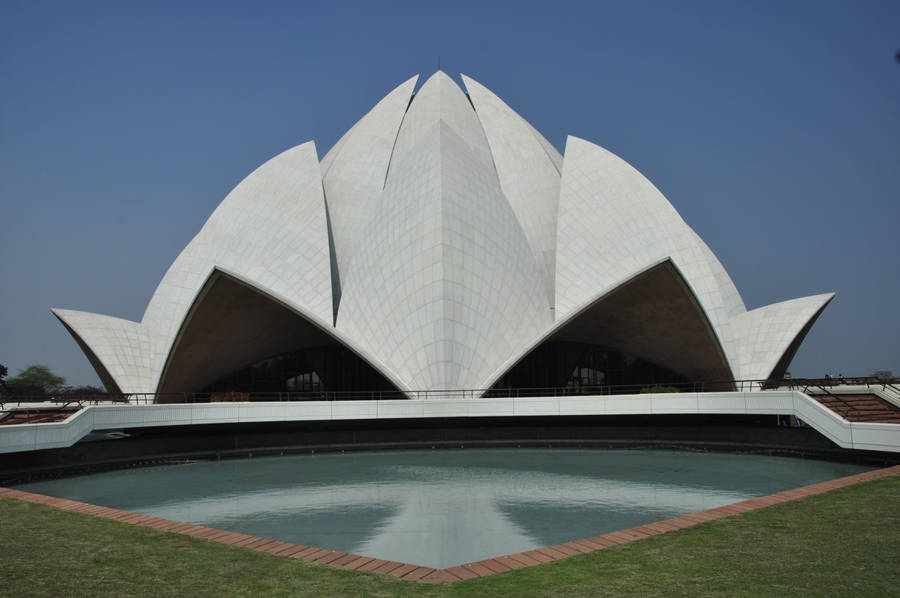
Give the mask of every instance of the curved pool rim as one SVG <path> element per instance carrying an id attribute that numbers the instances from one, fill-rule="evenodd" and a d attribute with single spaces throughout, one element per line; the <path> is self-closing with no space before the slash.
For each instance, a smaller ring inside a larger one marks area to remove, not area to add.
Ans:
<path id="1" fill-rule="evenodd" d="M 351 455 L 303 456 L 181 467 L 103 476 L 114 485 L 100 488 L 86 479 L 73 485 L 38 484 L 25 490 L 117 507 L 148 515 L 290 543 L 298 541 L 330 551 L 398 561 L 424 563 L 426 567 L 441 568 L 577 541 L 582 530 L 606 535 L 707 510 L 723 509 L 776 492 L 788 492 L 800 484 L 818 483 L 859 472 L 859 466 L 837 465 L 816 471 L 799 470 L 783 459 L 730 458 L 720 453 L 680 457 L 677 451 L 642 450 L 560 449 L 561 462 L 553 450 L 493 450 L 418 451 L 395 457 L 394 451 L 371 454 L 356 470 Z M 378 522 L 391 521 L 371 537 L 372 528 L 354 513 L 362 504 Z M 286 516 L 300 519 L 295 537 L 285 536 Z M 399 500 L 402 512 L 372 513 Z M 308 519 L 309 509 L 318 510 L 319 525 Z M 458 529 L 469 529 L 470 538 L 459 538 Z M 429 553 L 436 541 L 450 544 Z M 414 540 L 417 533 L 418 548 L 401 546 Z M 361 491 L 369 498 L 352 500 Z M 263 527 L 251 521 L 262 517 Z M 318 525 L 321 535 L 310 534 Z M 349 503 L 335 508 L 334 501 Z M 167 484 L 180 489 L 173 494 Z"/>
<path id="2" fill-rule="evenodd" d="M 0 454 L 0 486 L 40 479 L 175 462 L 187 459 L 220 459 L 313 452 L 459 448 L 472 447 L 670 448 L 674 449 L 748 453 L 851 462 L 882 467 L 900 464 L 900 453 L 893 453 L 840 448 L 813 429 L 778 426 L 775 415 L 624 415 L 616 416 L 589 416 L 452 418 L 420 420 L 289 422 L 191 425 L 119 430 L 96 435 L 67 448 Z"/>

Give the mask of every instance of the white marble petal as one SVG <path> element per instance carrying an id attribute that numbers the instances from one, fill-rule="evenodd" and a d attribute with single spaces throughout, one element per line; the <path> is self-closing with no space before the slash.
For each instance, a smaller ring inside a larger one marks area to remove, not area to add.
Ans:
<path id="1" fill-rule="evenodd" d="M 446 74 L 438 72 L 413 96 L 417 76 L 398 86 L 347 132 L 319 163 L 313 142 L 292 148 L 260 166 L 230 193 L 171 266 L 155 292 L 140 323 L 76 311 L 54 310 L 80 343 L 100 373 L 125 392 L 155 392 L 173 344 L 207 278 L 216 268 L 276 299 L 355 351 L 402 389 L 470 389 L 486 387 L 536 344 L 606 293 L 652 265 L 670 258 L 709 320 L 735 378 L 765 378 L 784 363 L 832 295 L 821 295 L 788 301 L 747 312 L 735 286 L 715 256 L 650 181 L 621 159 L 595 144 L 569 136 L 564 158 L 542 135 L 485 87 L 463 76 L 472 102 Z"/>
<path id="2" fill-rule="evenodd" d="M 154 340 L 145 328 L 136 322 L 108 316 L 75 310 L 53 309 L 53 313 L 65 324 L 80 342 L 87 346 L 118 387 L 122 393 L 136 393 L 151 392 L 152 380 L 150 361 Z"/>
<path id="3" fill-rule="evenodd" d="M 780 302 L 749 311 L 732 318 L 728 336 L 726 342 L 732 362 L 732 369 L 737 379 L 767 379 L 783 356 L 803 329 L 814 320 L 834 296 L 834 292 Z"/>
<path id="4" fill-rule="evenodd" d="M 684 275 L 715 329 L 721 334 L 723 328 L 727 328 L 730 317 L 745 312 L 743 303 L 730 278 L 710 250 L 680 216 L 655 186 L 622 159 L 596 145 L 569 135 L 564 160 L 559 205 L 556 283 L 556 318 L 562 318 L 577 310 L 600 291 L 610 288 L 626 274 L 669 256 Z"/>
<path id="5" fill-rule="evenodd" d="M 320 325 L 330 326 L 333 318 L 331 270 L 327 227 L 319 167 L 314 142 L 309 142 L 286 151 L 262 165 L 235 188 L 218 207 L 198 234 L 177 258 L 159 285 L 145 313 L 141 324 L 154 332 L 157 339 L 151 361 L 152 380 L 154 388 L 164 367 L 171 346 L 193 301 L 214 268 L 219 267 L 280 295 L 288 297 Z"/>
<path id="6" fill-rule="evenodd" d="M 338 271 L 343 273 L 360 244 L 360 233 L 371 217 L 372 210 L 384 187 L 396 137 L 414 89 L 418 76 L 414 76 L 393 90 L 352 127 L 322 161 L 323 184 L 330 218 Z"/>
<path id="7" fill-rule="evenodd" d="M 426 82 L 413 101 L 401 127 L 385 190 L 363 235 L 368 249 L 355 255 L 343 281 L 343 299 L 337 322 L 338 330 L 362 344 L 416 389 L 476 388 L 527 339 L 551 322 L 541 276 L 525 235 L 501 189 L 483 130 L 467 98 L 449 77 L 440 71 Z"/>
<path id="8" fill-rule="evenodd" d="M 547 152 L 526 122 L 494 94 L 477 82 L 463 75 L 462 78 L 486 135 L 502 190 L 518 219 L 535 255 L 535 259 L 543 271 L 548 302 L 552 306 L 554 301 L 556 236 L 560 174 Z"/>
<path id="9" fill-rule="evenodd" d="M 529 123 L 523 119 L 523 121 L 541 145 L 545 152 L 548 156 L 558 172 L 561 173 L 562 169 L 563 157 L 557 149 L 536 129 Z"/>

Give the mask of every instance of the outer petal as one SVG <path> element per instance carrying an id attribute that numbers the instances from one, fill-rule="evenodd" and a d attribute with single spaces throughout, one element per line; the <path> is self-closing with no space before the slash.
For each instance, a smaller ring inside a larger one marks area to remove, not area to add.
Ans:
<path id="1" fill-rule="evenodd" d="M 376 104 L 373 108 L 342 136 L 321 160 L 321 169 L 324 179 L 344 146 L 360 129 L 369 129 L 376 128 L 370 121 L 378 121 L 391 120 L 393 113 L 397 111 L 396 100 L 405 98 L 406 104 L 400 107 L 400 119 L 405 111 L 411 98 L 418 75 L 415 75 L 400 85 Z"/>
<path id="2" fill-rule="evenodd" d="M 330 327 L 333 315 L 331 269 L 326 215 L 315 145 L 310 142 L 284 152 L 262 165 L 237 186 L 223 201 L 198 234 L 173 263 L 158 287 L 146 311 L 142 324 L 155 332 L 159 339 L 151 359 L 153 389 L 157 385 L 172 345 L 196 297 L 215 267 L 220 267 L 292 299 L 319 324 Z"/>
<path id="3" fill-rule="evenodd" d="M 538 141 L 550 159 L 557 171 L 557 172 L 561 173 L 562 169 L 563 158 L 559 151 L 535 128 L 529 123 L 523 119 L 523 121 Z"/>
<path id="4" fill-rule="evenodd" d="M 463 75 L 462 77 L 488 141 L 502 190 L 516 215 L 535 255 L 536 261 L 544 271 L 546 291 L 550 305 L 554 301 L 556 234 L 560 177 L 559 171 L 529 125 L 500 99 L 477 82 Z"/>
<path id="5" fill-rule="evenodd" d="M 343 282 L 343 299 L 336 326 L 385 361 L 413 389 L 477 388 L 498 365 L 551 322 L 539 270 L 521 227 L 500 189 L 485 136 L 470 103 L 451 79 L 440 71 L 426 82 L 413 101 L 401 127 L 385 190 L 364 233 L 368 249 L 354 256 Z"/>
<path id="6" fill-rule="evenodd" d="M 396 88 L 384 98 L 347 132 L 322 161 L 323 184 L 328 207 L 338 272 L 341 276 L 359 245 L 361 231 L 371 216 L 373 207 L 383 190 L 397 134 L 413 93 L 418 76 L 414 76 Z"/>
<path id="7" fill-rule="evenodd" d="M 722 266 L 698 236 L 685 223 L 661 193 L 635 169 L 607 150 L 571 135 L 567 142 L 560 193 L 557 242 L 556 317 L 562 318 L 604 289 L 609 288 L 629 272 L 670 256 L 681 271 L 716 329 L 726 325 L 730 317 L 745 310 L 739 294 Z"/>
<path id="8" fill-rule="evenodd" d="M 727 340 L 732 361 L 732 368 L 737 379 L 764 379 L 782 377 L 801 342 L 812 325 L 833 297 L 835 293 L 827 293 L 776 303 L 743 313 L 732 319 Z"/>
<path id="9" fill-rule="evenodd" d="M 85 353 L 106 387 L 110 392 L 138 393 L 148 392 L 151 387 L 150 359 L 153 339 L 138 323 L 114 317 L 74 310 L 52 309 L 54 313 L 71 333 Z"/>

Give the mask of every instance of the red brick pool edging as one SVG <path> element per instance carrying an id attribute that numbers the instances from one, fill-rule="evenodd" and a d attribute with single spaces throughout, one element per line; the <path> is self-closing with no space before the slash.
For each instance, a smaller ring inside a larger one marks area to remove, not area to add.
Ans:
<path id="1" fill-rule="evenodd" d="M 0 487 L 0 496 L 42 504 L 61 509 L 249 549 L 289 558 L 346 569 L 384 574 L 410 581 L 444 583 L 476 578 L 589 553 L 686 528 L 710 521 L 814 495 L 884 477 L 900 474 L 900 465 L 897 465 L 777 493 L 666 520 L 565 543 L 459 565 L 443 569 L 438 569 L 331 550 L 300 545 L 237 533 L 54 497 Z"/>

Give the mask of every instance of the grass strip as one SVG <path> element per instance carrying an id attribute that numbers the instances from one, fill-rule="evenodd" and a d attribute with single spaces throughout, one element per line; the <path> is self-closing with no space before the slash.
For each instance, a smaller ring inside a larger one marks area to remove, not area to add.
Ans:
<path id="1" fill-rule="evenodd" d="M 897 596 L 900 589 L 900 476 L 893 476 L 816 496 L 735 516 L 646 540 L 535 567 L 521 568 L 494 576 L 443 585 L 418 584 L 369 573 L 340 570 L 70 512 L 12 499 L 0 499 L 0 596 L 186 596 L 515 596 L 519 597 L 656 596 Z"/>

